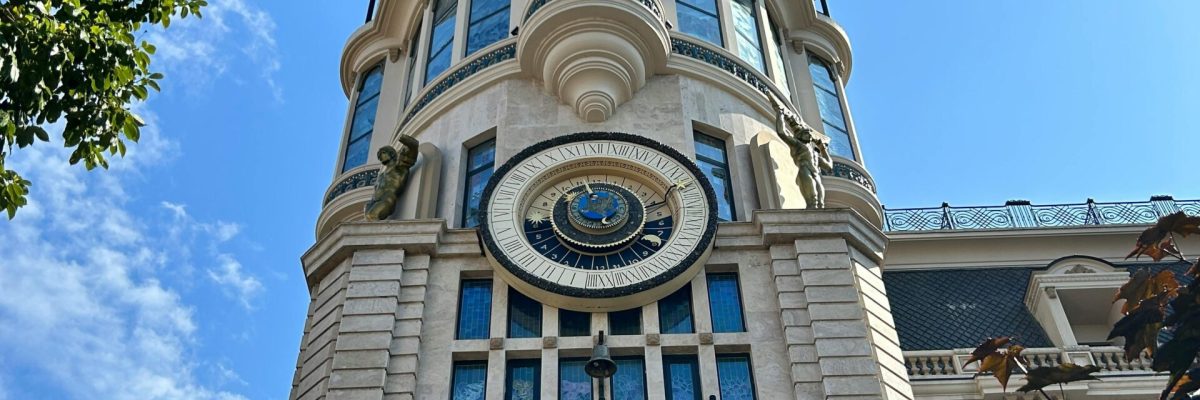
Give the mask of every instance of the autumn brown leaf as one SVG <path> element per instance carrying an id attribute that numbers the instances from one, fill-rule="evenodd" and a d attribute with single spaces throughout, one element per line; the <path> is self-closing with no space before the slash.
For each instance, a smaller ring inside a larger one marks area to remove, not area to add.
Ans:
<path id="1" fill-rule="evenodd" d="M 1184 258 L 1175 247 L 1169 234 L 1176 233 L 1186 236 L 1193 233 L 1200 233 L 1200 217 L 1189 216 L 1181 211 L 1160 218 L 1155 225 L 1142 232 L 1137 240 L 1135 248 L 1126 258 L 1137 256 L 1146 255 L 1157 261 L 1168 255 Z"/>
<path id="2" fill-rule="evenodd" d="M 1180 286 L 1173 273 L 1167 269 L 1152 275 L 1148 269 L 1143 268 L 1136 271 L 1127 282 L 1118 289 L 1112 302 L 1125 298 L 1126 302 L 1122 307 L 1122 313 L 1127 314 L 1142 300 L 1151 298 L 1168 291 L 1170 297 L 1174 297 Z"/>
<path id="3" fill-rule="evenodd" d="M 1144 349 L 1153 355 L 1157 345 L 1156 338 L 1163 325 L 1164 315 L 1163 305 L 1158 297 L 1140 301 L 1138 306 L 1121 319 L 1114 325 L 1107 338 L 1112 339 L 1119 336 L 1125 337 L 1125 350 L 1126 359 L 1131 360 L 1136 359 Z"/>
<path id="4" fill-rule="evenodd" d="M 1001 336 L 994 338 L 990 337 L 984 340 L 976 349 L 972 351 L 971 356 L 964 362 L 963 366 L 969 365 L 973 362 L 983 360 L 988 356 L 994 353 L 1002 346 L 1010 342 L 1011 338 L 1007 336 Z"/>
<path id="5" fill-rule="evenodd" d="M 1042 367 L 1031 370 L 1026 374 L 1026 379 L 1027 383 L 1016 390 L 1020 392 L 1026 392 L 1039 390 L 1049 385 L 1066 383 L 1083 380 L 1098 380 L 1092 374 L 1101 371 L 1100 367 L 1090 365 L 1086 366 L 1081 366 L 1069 363 L 1064 363 L 1054 367 Z"/>
<path id="6" fill-rule="evenodd" d="M 988 355 L 982 360 L 979 371 L 976 375 L 986 372 L 991 372 L 1001 384 L 1005 390 L 1011 374 L 1027 362 L 1020 354 L 1024 347 L 1017 345 L 1012 345 L 1003 352 L 997 351 Z"/>

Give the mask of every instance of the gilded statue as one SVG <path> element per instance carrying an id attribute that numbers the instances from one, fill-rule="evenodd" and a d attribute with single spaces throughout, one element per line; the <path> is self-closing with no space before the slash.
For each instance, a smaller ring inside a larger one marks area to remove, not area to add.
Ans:
<path id="1" fill-rule="evenodd" d="M 825 208 L 825 190 L 822 180 L 821 170 L 831 170 L 833 166 L 829 152 L 827 139 L 802 122 L 797 116 L 778 103 L 774 103 L 777 109 L 776 131 L 781 140 L 788 145 L 791 150 L 791 156 L 799 170 L 796 181 L 806 201 L 808 208 Z"/>
<path id="2" fill-rule="evenodd" d="M 406 181 L 411 168 L 415 163 L 417 158 L 419 142 L 411 136 L 401 135 L 398 139 L 401 145 L 400 152 L 391 146 L 384 146 L 378 150 L 377 156 L 384 168 L 377 177 L 373 197 L 366 203 L 365 212 L 367 220 L 385 220 L 394 212 L 400 192 Z"/>

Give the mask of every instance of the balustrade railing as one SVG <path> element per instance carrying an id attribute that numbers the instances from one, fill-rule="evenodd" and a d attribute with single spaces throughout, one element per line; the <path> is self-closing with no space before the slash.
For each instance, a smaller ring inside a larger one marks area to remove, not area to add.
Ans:
<path id="1" fill-rule="evenodd" d="M 1042 367 L 1054 367 L 1068 360 L 1076 364 L 1097 366 L 1101 368 L 1099 375 L 1132 373 L 1145 374 L 1155 374 L 1151 367 L 1152 361 L 1144 356 L 1134 360 L 1126 360 L 1123 348 L 1112 346 L 1077 346 L 1069 348 L 1031 348 L 1024 350 L 1022 354 L 1028 363 L 1026 367 L 1030 369 Z M 958 377 L 967 378 L 977 373 L 979 362 L 968 365 L 961 365 L 969 357 L 970 349 L 911 351 L 904 352 L 905 365 L 911 379 L 940 379 Z"/>
<path id="2" fill-rule="evenodd" d="M 1086 203 L 1072 204 L 1035 205 L 1023 200 L 1008 201 L 1004 206 L 953 207 L 946 203 L 936 208 L 885 209 L 885 230 L 892 232 L 979 229 L 1003 229 L 1026 228 L 1066 227 L 1096 225 L 1151 224 L 1157 221 L 1159 217 L 1180 211 L 1193 215 L 1200 215 L 1200 200 L 1175 200 L 1169 196 L 1154 196 L 1147 202 L 1118 202 L 1098 203 L 1089 198 Z"/>

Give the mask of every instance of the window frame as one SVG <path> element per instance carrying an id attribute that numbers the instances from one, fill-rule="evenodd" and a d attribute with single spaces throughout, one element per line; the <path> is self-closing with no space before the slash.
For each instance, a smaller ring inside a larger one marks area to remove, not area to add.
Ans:
<path id="1" fill-rule="evenodd" d="M 662 356 L 663 375 L 665 400 L 702 400 L 703 396 L 702 379 L 700 372 L 700 366 L 699 357 L 695 354 L 667 354 Z M 672 380 L 672 376 L 670 372 L 670 366 L 677 360 L 682 360 L 688 362 L 692 365 L 692 377 L 694 399 L 675 399 L 670 387 L 670 383 Z"/>
<path id="2" fill-rule="evenodd" d="M 723 384 L 724 380 L 721 379 L 721 364 L 723 359 L 744 359 L 746 367 L 747 375 L 749 379 L 751 399 L 758 399 L 757 392 L 757 384 L 754 376 L 753 359 L 749 353 L 721 353 L 716 355 L 715 360 L 715 368 L 717 372 L 718 390 L 722 398 L 725 398 L 723 390 L 724 388 Z"/>
<path id="3" fill-rule="evenodd" d="M 644 314 L 641 307 L 636 307 L 631 309 L 608 312 L 608 327 L 610 335 L 640 335 L 644 333 Z M 636 311 L 637 317 L 636 333 L 618 333 L 615 327 L 613 315 L 621 313 L 632 313 Z"/>
<path id="4" fill-rule="evenodd" d="M 766 76 L 768 71 L 767 62 L 767 56 L 764 50 L 762 32 L 763 34 L 763 28 L 759 14 L 759 2 L 755 0 L 730 0 L 730 9 L 731 14 L 736 14 L 735 7 L 739 6 L 733 3 L 740 3 L 749 2 L 748 6 L 749 14 L 753 20 L 752 25 L 754 29 L 753 36 L 753 43 L 759 57 L 758 61 L 757 70 Z M 753 68 L 756 66 L 754 61 L 743 58 L 740 51 L 740 41 L 752 39 L 744 36 L 737 28 L 736 16 L 731 15 L 730 23 L 733 28 L 733 42 L 732 51 L 738 58 L 747 63 Z"/>
<path id="5" fill-rule="evenodd" d="M 430 2 L 431 23 L 427 42 L 425 59 L 423 68 L 424 72 L 421 86 L 425 86 L 433 82 L 433 79 L 449 70 L 454 61 L 454 54 L 453 49 L 458 31 L 457 17 L 459 4 L 459 0 L 441 0 L 454 2 L 452 6 L 445 7 L 445 11 L 442 16 L 438 14 L 438 6 L 441 2 L 436 0 Z M 450 38 L 445 44 L 437 48 L 434 47 L 434 41 L 439 25 L 448 21 L 452 21 L 450 28 Z M 444 52 L 448 52 L 450 57 L 447 68 L 432 74 L 429 68 L 433 59 Z"/>
<path id="6" fill-rule="evenodd" d="M 473 6 L 475 2 L 480 0 L 468 0 L 467 11 L 467 24 L 465 32 L 463 53 L 464 51 L 464 56 L 469 56 L 474 53 L 471 49 L 471 34 L 472 28 L 476 27 L 477 23 L 488 19 L 502 12 L 507 13 L 509 18 L 504 19 L 505 34 L 509 32 L 511 16 L 512 4 L 511 0 L 507 1 L 506 5 L 483 16 L 478 18 L 473 17 Z M 475 51 L 479 51 L 493 44 L 508 38 L 507 35 L 499 39 L 479 46 Z"/>
<path id="7" fill-rule="evenodd" d="M 737 203 L 733 186 L 733 169 L 730 167 L 728 141 L 697 129 L 693 129 L 693 148 L 696 158 L 697 163 L 703 162 L 722 167 L 727 173 L 725 188 L 724 198 L 728 203 L 730 214 L 730 219 L 726 220 L 721 217 L 719 212 L 720 204 L 718 204 L 717 215 L 719 221 L 738 221 Z M 702 155 L 696 148 L 701 144 L 701 136 L 715 142 L 719 142 L 720 146 L 710 146 L 721 150 L 724 160 L 718 161 Z M 711 185 L 713 178 L 706 175 L 704 176 L 709 179 Z M 722 199 L 717 199 L 719 203 Z M 722 194 L 713 193 L 721 196 Z"/>
<path id="8" fill-rule="evenodd" d="M 479 225 L 468 225 L 471 193 L 471 188 L 470 186 L 471 178 L 487 170 L 492 170 L 494 173 L 495 163 L 496 140 L 494 136 L 465 149 L 466 156 L 464 162 L 464 175 L 462 195 L 462 203 L 460 209 L 461 214 L 460 223 L 460 228 L 473 228 Z M 490 146 L 492 153 L 491 161 L 484 165 L 472 167 L 471 163 L 473 153 L 477 149 L 483 148 L 485 146 Z"/>
<path id="9" fill-rule="evenodd" d="M 506 317 L 507 322 L 505 338 L 536 338 L 541 337 L 544 333 L 544 317 L 543 304 L 530 297 L 526 296 L 510 286 L 509 289 L 506 308 L 507 310 Z M 529 304 L 536 306 L 537 322 L 537 332 L 529 336 L 513 336 L 513 314 L 514 307 L 520 307 L 514 301 L 514 298 L 525 299 L 529 301 Z"/>
<path id="10" fill-rule="evenodd" d="M 534 371 L 534 400 L 541 399 L 541 359 L 534 358 L 532 359 L 511 359 L 507 360 L 505 368 L 505 377 L 503 398 L 508 399 L 512 398 L 512 375 L 515 368 L 520 367 L 525 367 L 528 365 L 515 365 L 518 364 L 526 364 L 533 367 Z"/>
<path id="11" fill-rule="evenodd" d="M 465 365 L 482 365 L 485 372 L 483 378 L 484 396 L 486 399 L 487 387 L 487 375 L 488 364 L 487 360 L 458 360 L 452 362 L 449 391 L 450 400 L 454 400 L 456 379 L 458 368 Z"/>
<path id="12" fill-rule="evenodd" d="M 834 153 L 831 147 L 830 154 L 856 161 L 860 158 L 857 153 L 855 139 L 850 127 L 851 123 L 845 102 L 844 91 L 840 83 L 840 78 L 837 73 L 835 63 L 828 61 L 825 57 L 806 50 L 807 60 L 806 66 L 809 72 L 809 78 L 812 84 L 814 99 L 821 122 L 820 131 L 833 140 L 834 135 L 827 131 L 826 124 L 838 130 L 838 134 L 844 134 L 850 150 L 850 154 L 840 154 Z M 829 122 L 826 118 L 826 110 L 821 107 L 821 102 L 818 98 L 822 95 L 818 91 L 833 95 L 837 101 L 838 111 L 844 124 L 839 127 Z M 818 83 L 813 70 L 814 62 L 820 65 L 827 73 L 829 79 L 834 86 L 831 91 Z"/>
<path id="13" fill-rule="evenodd" d="M 676 30 L 681 33 L 697 38 L 704 42 L 721 48 L 725 48 L 725 44 L 724 31 L 721 16 L 721 0 L 713 0 L 716 11 L 711 13 L 695 5 L 691 4 L 691 0 L 675 0 L 676 10 L 676 19 L 677 25 Z M 716 23 L 717 29 L 717 35 L 718 43 L 711 42 L 703 37 L 683 30 L 683 25 L 679 17 L 679 6 L 686 7 L 697 12 L 713 17 Z"/>
<path id="14" fill-rule="evenodd" d="M 491 320 L 491 310 L 494 299 L 493 286 L 494 284 L 492 278 L 477 278 L 473 279 L 461 279 L 459 286 L 458 301 L 455 322 L 455 340 L 477 340 L 490 338 Z M 464 338 L 461 331 L 463 325 L 462 312 L 463 305 L 467 303 L 464 298 L 465 291 L 467 282 L 486 282 L 488 297 L 486 325 L 484 337 L 478 338 L 476 337 Z"/>
<path id="15" fill-rule="evenodd" d="M 709 300 L 710 321 L 714 333 L 739 333 L 748 331 L 746 320 L 745 305 L 740 283 L 740 277 L 738 273 L 734 272 L 720 272 L 716 273 L 707 273 L 705 278 Z M 732 277 L 734 288 L 736 292 L 736 303 L 738 311 L 740 330 L 718 330 L 715 316 L 719 314 L 717 309 L 714 308 L 716 303 L 713 300 L 713 287 L 712 283 L 714 277 Z"/>
<path id="16" fill-rule="evenodd" d="M 349 116 L 349 125 L 346 129 L 345 138 L 340 161 L 339 174 L 343 174 L 348 171 L 369 163 L 370 142 L 373 135 L 375 123 L 374 116 L 372 116 L 371 128 L 357 138 L 354 137 L 355 123 L 358 112 L 365 102 L 375 101 L 377 115 L 378 111 L 378 102 L 381 98 L 384 75 L 385 62 L 381 61 L 374 64 L 363 73 L 359 73 L 354 97 Z M 349 153 L 351 146 L 361 140 L 367 140 L 366 150 L 367 154 L 363 163 L 352 166 L 347 165 Z M 362 98 L 362 91 L 370 76 L 378 72 L 380 83 L 377 91 L 367 99 Z"/>
<path id="17" fill-rule="evenodd" d="M 559 376 L 557 390 L 558 398 L 562 400 L 563 394 L 563 383 L 566 381 L 562 378 L 563 374 L 564 364 L 570 362 L 582 362 L 581 367 L 586 369 L 586 366 L 589 359 L 586 357 L 560 357 L 558 361 L 558 370 Z M 589 376 L 588 382 L 589 386 L 589 399 L 591 398 L 590 393 L 595 391 L 595 385 L 592 378 Z"/>
<path id="18" fill-rule="evenodd" d="M 696 322 L 695 301 L 693 296 L 691 283 L 690 282 L 669 295 L 664 297 L 657 302 L 659 306 L 659 328 L 660 334 L 692 334 L 696 332 Z M 686 296 L 688 302 L 689 320 L 690 328 L 683 332 L 667 332 L 667 325 L 664 319 L 666 317 L 662 310 L 661 304 L 668 299 L 672 299 L 681 292 Z"/>
<path id="19" fill-rule="evenodd" d="M 558 316 L 559 316 L 558 321 L 559 332 L 558 336 L 563 337 L 582 337 L 591 335 L 592 327 L 592 314 L 588 312 L 582 312 L 564 309 L 559 309 Z M 569 335 L 564 332 L 565 325 L 563 321 L 567 321 L 562 317 L 565 315 L 575 315 L 584 317 L 586 322 L 586 327 L 582 334 L 573 333 Z"/>

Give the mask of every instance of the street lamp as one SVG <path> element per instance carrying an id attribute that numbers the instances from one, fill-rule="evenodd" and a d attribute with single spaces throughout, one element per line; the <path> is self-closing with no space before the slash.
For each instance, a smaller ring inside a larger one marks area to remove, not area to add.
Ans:
<path id="1" fill-rule="evenodd" d="M 604 343 L 604 331 L 600 330 L 597 343 L 593 348 L 593 356 L 588 361 L 585 367 L 585 371 L 590 377 L 599 379 L 599 400 L 605 400 L 605 380 L 614 375 L 617 370 L 617 366 L 610 356 L 608 348 Z"/>

